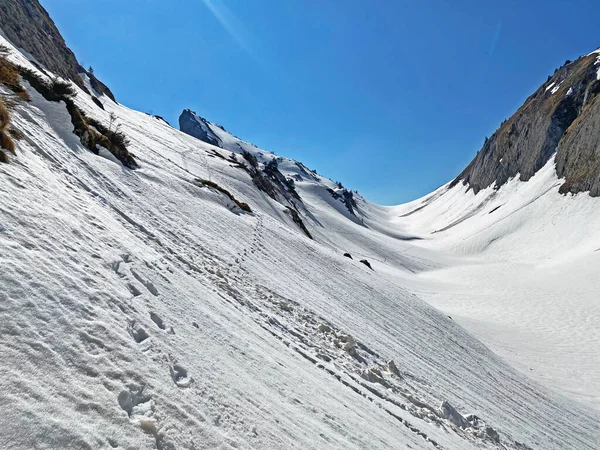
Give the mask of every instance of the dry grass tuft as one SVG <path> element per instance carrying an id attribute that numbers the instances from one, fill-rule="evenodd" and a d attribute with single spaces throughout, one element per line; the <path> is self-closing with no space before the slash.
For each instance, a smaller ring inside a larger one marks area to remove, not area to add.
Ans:
<path id="1" fill-rule="evenodd" d="M 0 99 L 0 147 L 14 154 L 15 152 L 15 146 L 14 142 L 11 137 L 8 133 L 8 129 L 10 124 L 10 115 L 8 110 L 5 105 L 1 97 Z M 1 151 L 2 155 L 1 158 L 3 162 L 8 162 L 8 159 L 5 154 Z"/>
<path id="2" fill-rule="evenodd" d="M 21 77 L 19 71 L 15 66 L 2 56 L 1 50 L 0 53 L 0 84 L 4 85 L 14 92 L 21 100 L 27 101 L 31 100 L 26 90 L 20 85 Z"/>
<path id="3" fill-rule="evenodd" d="M 222 193 L 228 197 L 232 201 L 241 209 L 246 212 L 252 213 L 252 211 L 248 204 L 244 202 L 241 202 L 234 197 L 231 193 L 216 183 L 212 181 L 203 179 L 198 179 L 198 177 L 195 181 L 201 184 L 212 188 Z"/>

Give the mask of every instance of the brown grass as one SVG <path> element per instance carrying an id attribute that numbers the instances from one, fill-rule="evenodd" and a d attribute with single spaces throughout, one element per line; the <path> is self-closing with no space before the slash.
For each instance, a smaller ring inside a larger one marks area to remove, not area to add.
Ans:
<path id="1" fill-rule="evenodd" d="M 14 90 L 14 88 L 20 87 L 20 75 L 17 69 L 7 60 L 3 58 L 0 58 L 0 82 L 6 86 Z"/>
<path id="2" fill-rule="evenodd" d="M 232 201 L 242 210 L 248 212 L 252 212 L 248 204 L 244 202 L 241 202 L 234 197 L 231 193 L 214 182 L 209 180 L 201 179 L 195 179 L 195 181 L 204 185 L 212 188 L 222 193 L 228 197 Z"/>
<path id="3" fill-rule="evenodd" d="M 14 154 L 15 152 L 15 146 L 14 142 L 8 133 L 8 129 L 10 124 L 10 116 L 9 112 L 4 103 L 1 97 L 0 100 L 0 147 Z M 6 155 L 2 152 L 2 162 L 8 162 Z"/>
<path id="4" fill-rule="evenodd" d="M 21 79 L 20 74 L 18 70 L 14 65 L 4 58 L 0 57 L 0 84 L 4 85 L 10 89 L 21 99 L 29 102 L 30 98 L 26 90 L 22 87 L 20 83 Z"/>
<path id="5" fill-rule="evenodd" d="M 75 134 L 79 137 L 82 144 L 95 154 L 99 153 L 95 145 L 99 144 L 105 147 L 127 167 L 133 169 L 138 167 L 135 156 L 127 150 L 129 141 L 124 133 L 120 131 L 118 127 L 106 127 L 99 122 L 85 115 L 76 105 L 73 99 L 76 95 L 76 91 L 68 80 L 64 80 L 57 77 L 49 82 L 32 70 L 22 67 L 15 66 L 0 55 L 0 83 L 4 84 L 15 92 L 17 101 L 24 99 L 29 100 L 28 94 L 20 85 L 21 77 L 25 80 L 48 101 L 55 102 L 64 101 L 71 118 Z M 4 139 L 6 146 L 10 146 L 8 139 Z"/>
<path id="6" fill-rule="evenodd" d="M 14 154 L 15 152 L 15 146 L 14 142 L 10 136 L 6 132 L 5 134 L 4 132 L 0 134 L 0 147 Z"/>
<path id="7" fill-rule="evenodd" d="M 8 110 L 5 105 L 4 101 L 1 96 L 0 99 L 0 130 L 3 131 L 7 129 L 9 125 L 10 121 L 10 115 Z"/>

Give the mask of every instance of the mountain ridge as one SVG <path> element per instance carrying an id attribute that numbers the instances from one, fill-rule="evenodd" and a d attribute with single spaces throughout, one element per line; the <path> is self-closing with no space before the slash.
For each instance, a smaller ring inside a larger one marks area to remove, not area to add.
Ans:
<path id="1" fill-rule="evenodd" d="M 452 182 L 451 187 L 461 182 L 469 186 L 476 193 L 492 185 L 499 187 L 518 175 L 520 180 L 527 181 L 551 159 L 557 153 L 556 169 L 559 177 L 565 180 L 560 189 L 561 193 L 589 192 L 593 197 L 600 196 L 600 167 L 596 162 L 596 152 L 598 113 L 598 95 L 600 91 L 600 75 L 598 71 L 598 52 L 596 51 L 565 64 L 526 100 L 522 106 L 492 134 L 472 161 Z M 596 135 L 590 138 L 585 131 L 591 128 L 596 130 Z M 588 164 L 591 159 L 594 165 Z"/>
<path id="2" fill-rule="evenodd" d="M 81 78 L 81 74 L 86 75 L 89 79 L 92 88 L 100 94 L 105 94 L 115 102 L 115 97 L 109 88 L 103 83 L 91 72 L 80 65 L 75 55 L 67 45 L 63 37 L 48 13 L 37 0 L 0 0 L 0 29 L 13 44 L 22 49 L 35 59 L 36 64 L 40 64 L 57 75 L 72 81 L 85 91 L 89 93 L 88 89 Z"/>

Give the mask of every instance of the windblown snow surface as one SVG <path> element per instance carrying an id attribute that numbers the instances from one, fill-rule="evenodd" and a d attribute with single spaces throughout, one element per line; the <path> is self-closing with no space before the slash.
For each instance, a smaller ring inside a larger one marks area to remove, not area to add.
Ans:
<path id="1" fill-rule="evenodd" d="M 310 449 L 476 449 L 597 449 L 600 441 L 598 332 L 599 315 L 597 266 L 600 261 L 600 203 L 586 195 L 560 197 L 552 163 L 527 183 L 515 181 L 497 191 L 489 190 L 475 196 L 463 186 L 441 188 L 422 200 L 396 207 L 379 207 L 357 196 L 356 217 L 328 192 L 336 186 L 285 157 L 278 169 L 296 179 L 296 188 L 306 207 L 302 218 L 315 240 L 308 239 L 285 211 L 286 207 L 255 188 L 247 172 L 230 158 L 231 150 L 251 147 L 216 129 L 229 151 L 213 147 L 175 130 L 162 121 L 102 98 L 103 111 L 80 89 L 75 100 L 88 115 L 108 123 L 111 111 L 131 141 L 130 149 L 138 158 L 140 169 L 126 170 L 106 152 L 94 156 L 79 143 L 64 104 L 48 102 L 30 88 L 32 102 L 15 107 L 11 121 L 25 134 L 10 165 L 1 165 L 0 250 L 0 448 L 15 449 Z M 221 193 L 194 181 L 208 178 L 251 206 L 252 213 L 243 212 Z M 10 58 L 34 70 L 28 60 L 15 50 Z M 252 147 L 254 154 L 270 159 L 269 153 Z M 367 258 L 374 271 L 358 261 Z"/>

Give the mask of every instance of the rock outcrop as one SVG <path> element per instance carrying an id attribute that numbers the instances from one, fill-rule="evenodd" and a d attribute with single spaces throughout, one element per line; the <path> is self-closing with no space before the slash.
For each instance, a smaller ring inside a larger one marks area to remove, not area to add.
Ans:
<path id="1" fill-rule="evenodd" d="M 212 131 L 208 121 L 189 109 L 185 109 L 179 117 L 179 125 L 181 131 L 194 137 L 204 142 L 220 147 L 222 147 L 220 140 Z"/>
<path id="2" fill-rule="evenodd" d="M 474 159 L 460 175 L 453 181 L 452 186 L 462 181 L 476 192 L 491 185 L 499 188 L 510 179 L 518 175 L 522 181 L 528 181 L 556 152 L 557 174 L 566 180 L 560 192 L 574 192 L 589 191 L 592 196 L 600 196 L 600 161 L 597 151 L 600 140 L 600 107 L 598 96 L 600 89 L 598 58 L 599 54 L 593 53 L 563 65 L 537 90 L 512 117 L 503 123 L 500 127 L 485 143 Z"/>
<path id="3" fill-rule="evenodd" d="M 87 91 L 80 74 L 86 74 L 90 78 L 91 86 L 99 94 L 105 94 L 114 100 L 114 96 L 108 87 L 85 69 L 79 64 L 74 54 L 69 48 L 53 21 L 38 0 L 0 0 L 0 28 L 5 36 L 16 46 L 23 49 L 32 56 L 46 69 L 64 78 L 74 82 L 82 89 Z"/>

